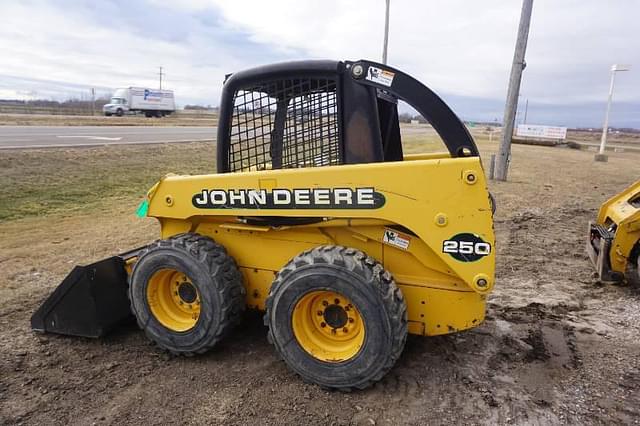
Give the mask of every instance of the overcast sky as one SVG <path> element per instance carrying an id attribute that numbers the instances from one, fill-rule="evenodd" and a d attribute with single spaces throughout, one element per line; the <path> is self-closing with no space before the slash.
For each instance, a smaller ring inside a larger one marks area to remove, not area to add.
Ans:
<path id="1" fill-rule="evenodd" d="M 0 1 L 0 98 L 50 98 L 87 97 L 90 86 L 107 95 L 112 88 L 137 85 L 158 87 L 158 66 L 162 65 L 167 73 L 164 86 L 175 90 L 177 102 L 217 105 L 224 75 L 250 66 L 279 61 L 315 58 L 380 60 L 385 0 L 338 1 L 264 0 L 249 1 L 233 0 L 100 0 Z M 634 65 L 630 72 L 618 73 L 610 125 L 640 127 L 640 0 L 535 0 L 522 88 L 521 110 L 529 99 L 528 123 L 601 127 L 609 84 L 609 68 L 614 62 Z M 413 75 L 442 96 L 462 118 L 468 120 L 501 121 L 521 4 L 520 0 L 391 0 L 389 64 Z"/>

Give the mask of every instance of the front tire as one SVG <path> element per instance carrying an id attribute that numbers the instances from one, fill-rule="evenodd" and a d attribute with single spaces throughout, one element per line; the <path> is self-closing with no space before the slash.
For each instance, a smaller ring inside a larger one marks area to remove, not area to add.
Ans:
<path id="1" fill-rule="evenodd" d="M 407 335 L 407 322 L 406 305 L 402 294 L 391 275 L 379 262 L 360 251 L 339 246 L 320 246 L 299 255 L 289 262 L 278 274 L 269 293 L 265 321 L 269 328 L 269 339 L 287 365 L 305 380 L 327 388 L 349 390 L 353 388 L 364 389 L 382 378 L 393 366 L 403 350 Z"/>
<path id="2" fill-rule="evenodd" d="M 123 110 L 121 109 L 117 109 L 116 112 L 116 116 L 121 117 L 123 116 Z"/>
<path id="3" fill-rule="evenodd" d="M 240 273 L 234 261 L 222 246 L 207 237 L 192 233 L 178 235 L 166 240 L 159 240 L 145 248 L 140 254 L 131 274 L 129 290 L 132 311 L 136 317 L 138 324 L 150 340 L 154 341 L 158 346 L 175 354 L 191 355 L 205 352 L 219 343 L 239 321 L 245 306 L 245 291 Z"/>

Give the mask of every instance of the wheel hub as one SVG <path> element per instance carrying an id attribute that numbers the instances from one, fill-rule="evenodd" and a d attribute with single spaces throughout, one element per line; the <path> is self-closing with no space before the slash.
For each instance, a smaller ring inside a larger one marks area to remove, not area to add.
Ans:
<path id="1" fill-rule="evenodd" d="M 323 316 L 325 323 L 332 328 L 335 329 L 344 327 L 347 323 L 349 318 L 346 311 L 341 306 L 336 304 L 332 304 L 327 307 L 324 311 Z"/>
<path id="2" fill-rule="evenodd" d="M 147 298 L 150 310 L 157 321 L 170 330 L 178 332 L 186 332 L 195 326 L 200 315 L 200 296 L 196 287 L 186 275 L 176 270 L 164 269 L 153 274 L 148 283 L 147 290 Z"/>
<path id="3" fill-rule="evenodd" d="M 185 303 L 191 304 L 196 300 L 197 296 L 197 291 L 193 285 L 189 282 L 183 282 L 178 285 L 178 294 L 181 300 Z"/>
<path id="4" fill-rule="evenodd" d="M 338 293 L 331 291 L 314 291 L 303 296 L 297 303 L 292 316 L 292 322 L 294 334 L 301 347 L 307 352 L 319 360 L 329 362 L 340 362 L 350 359 L 358 353 L 364 342 L 365 330 L 364 322 L 359 312 L 349 299 Z"/>

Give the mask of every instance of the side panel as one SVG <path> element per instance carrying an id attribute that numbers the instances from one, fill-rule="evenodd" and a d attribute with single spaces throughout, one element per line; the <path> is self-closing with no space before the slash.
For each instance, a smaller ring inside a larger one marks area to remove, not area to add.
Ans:
<path id="1" fill-rule="evenodd" d="M 320 227 L 306 226 L 284 229 L 275 229 L 252 227 L 245 229 L 229 229 L 227 224 L 216 222 L 202 222 L 193 231 L 212 237 L 223 245 L 236 260 L 243 275 L 247 292 L 246 301 L 248 307 L 264 311 L 266 298 L 275 275 L 288 261 L 303 251 L 324 244 L 342 245 L 359 249 L 380 261 L 393 275 L 404 295 L 407 303 L 410 334 L 433 335 L 445 334 L 477 326 L 484 320 L 485 296 L 470 290 L 460 279 L 449 273 L 446 265 L 420 241 L 416 240 L 410 250 L 398 249 L 383 242 L 386 226 L 359 225 L 355 219 L 350 227 L 342 226 L 339 221 L 334 227 L 330 221 Z M 172 234 L 163 226 L 163 239 Z"/>
<path id="2" fill-rule="evenodd" d="M 337 166 L 317 168 L 272 170 L 268 171 L 196 176 L 168 176 L 159 183 L 150 194 L 148 215 L 178 221 L 188 221 L 194 224 L 212 221 L 239 223 L 238 218 L 294 217 L 328 219 L 376 219 L 399 225 L 423 244 L 446 267 L 445 273 L 455 277 L 477 291 L 488 292 L 494 284 L 495 246 L 491 208 L 483 171 L 478 157 L 467 158 L 422 160 L 403 162 Z M 352 194 L 346 199 L 327 201 L 325 192 L 319 204 L 309 200 L 308 191 L 343 189 Z M 275 204 L 271 200 L 277 188 L 290 192 L 289 203 Z M 363 199 L 364 203 L 358 204 L 355 190 L 363 188 L 376 194 L 374 199 L 368 196 Z M 468 249 L 475 250 L 474 241 L 481 241 L 482 253 L 477 256 L 468 256 L 463 253 Z M 247 190 L 260 192 L 254 203 L 249 203 Z M 454 249 L 461 253 L 446 250 L 445 241 L 453 241 Z M 268 250 L 267 246 L 255 247 L 256 251 Z M 294 190 L 302 190 L 303 194 L 296 198 Z M 482 289 L 478 289 L 478 281 L 485 285 Z"/>

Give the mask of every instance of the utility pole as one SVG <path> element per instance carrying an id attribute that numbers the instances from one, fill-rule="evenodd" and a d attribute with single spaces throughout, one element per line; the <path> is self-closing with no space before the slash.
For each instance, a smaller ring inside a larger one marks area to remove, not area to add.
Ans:
<path id="1" fill-rule="evenodd" d="M 514 127 L 514 123 L 521 80 L 523 71 L 526 66 L 525 59 L 525 55 L 532 10 L 533 0 L 523 0 L 522 8 L 516 44 L 510 77 L 504 116 L 502 137 L 496 162 L 496 179 L 502 181 L 506 181 L 507 179 L 511 148 L 511 143 Z"/>
<path id="2" fill-rule="evenodd" d="M 525 102 L 525 108 L 524 115 L 523 124 L 526 124 L 527 120 L 528 106 L 528 97 Z"/>
<path id="3" fill-rule="evenodd" d="M 385 23 L 384 35 L 383 48 L 382 59 L 382 63 L 386 65 L 387 63 L 387 51 L 388 43 L 389 21 L 390 0 L 386 0 Z"/>
<path id="4" fill-rule="evenodd" d="M 91 109 L 92 114 L 90 115 L 94 116 L 95 114 L 95 88 L 91 88 L 92 106 L 92 111 Z"/>
<path id="5" fill-rule="evenodd" d="M 159 89 L 162 90 L 162 76 L 167 74 L 163 74 L 163 68 L 161 65 L 159 68 Z"/>
<path id="6" fill-rule="evenodd" d="M 606 162 L 608 159 L 607 155 L 605 155 L 605 150 L 608 132 L 609 124 L 609 117 L 613 96 L 614 89 L 615 77 L 616 72 L 623 71 L 627 71 L 631 68 L 627 65 L 623 65 L 613 64 L 610 71 L 611 74 L 610 85 L 606 110 L 602 133 L 600 146 L 598 154 L 595 155 L 594 159 L 595 161 Z"/>

